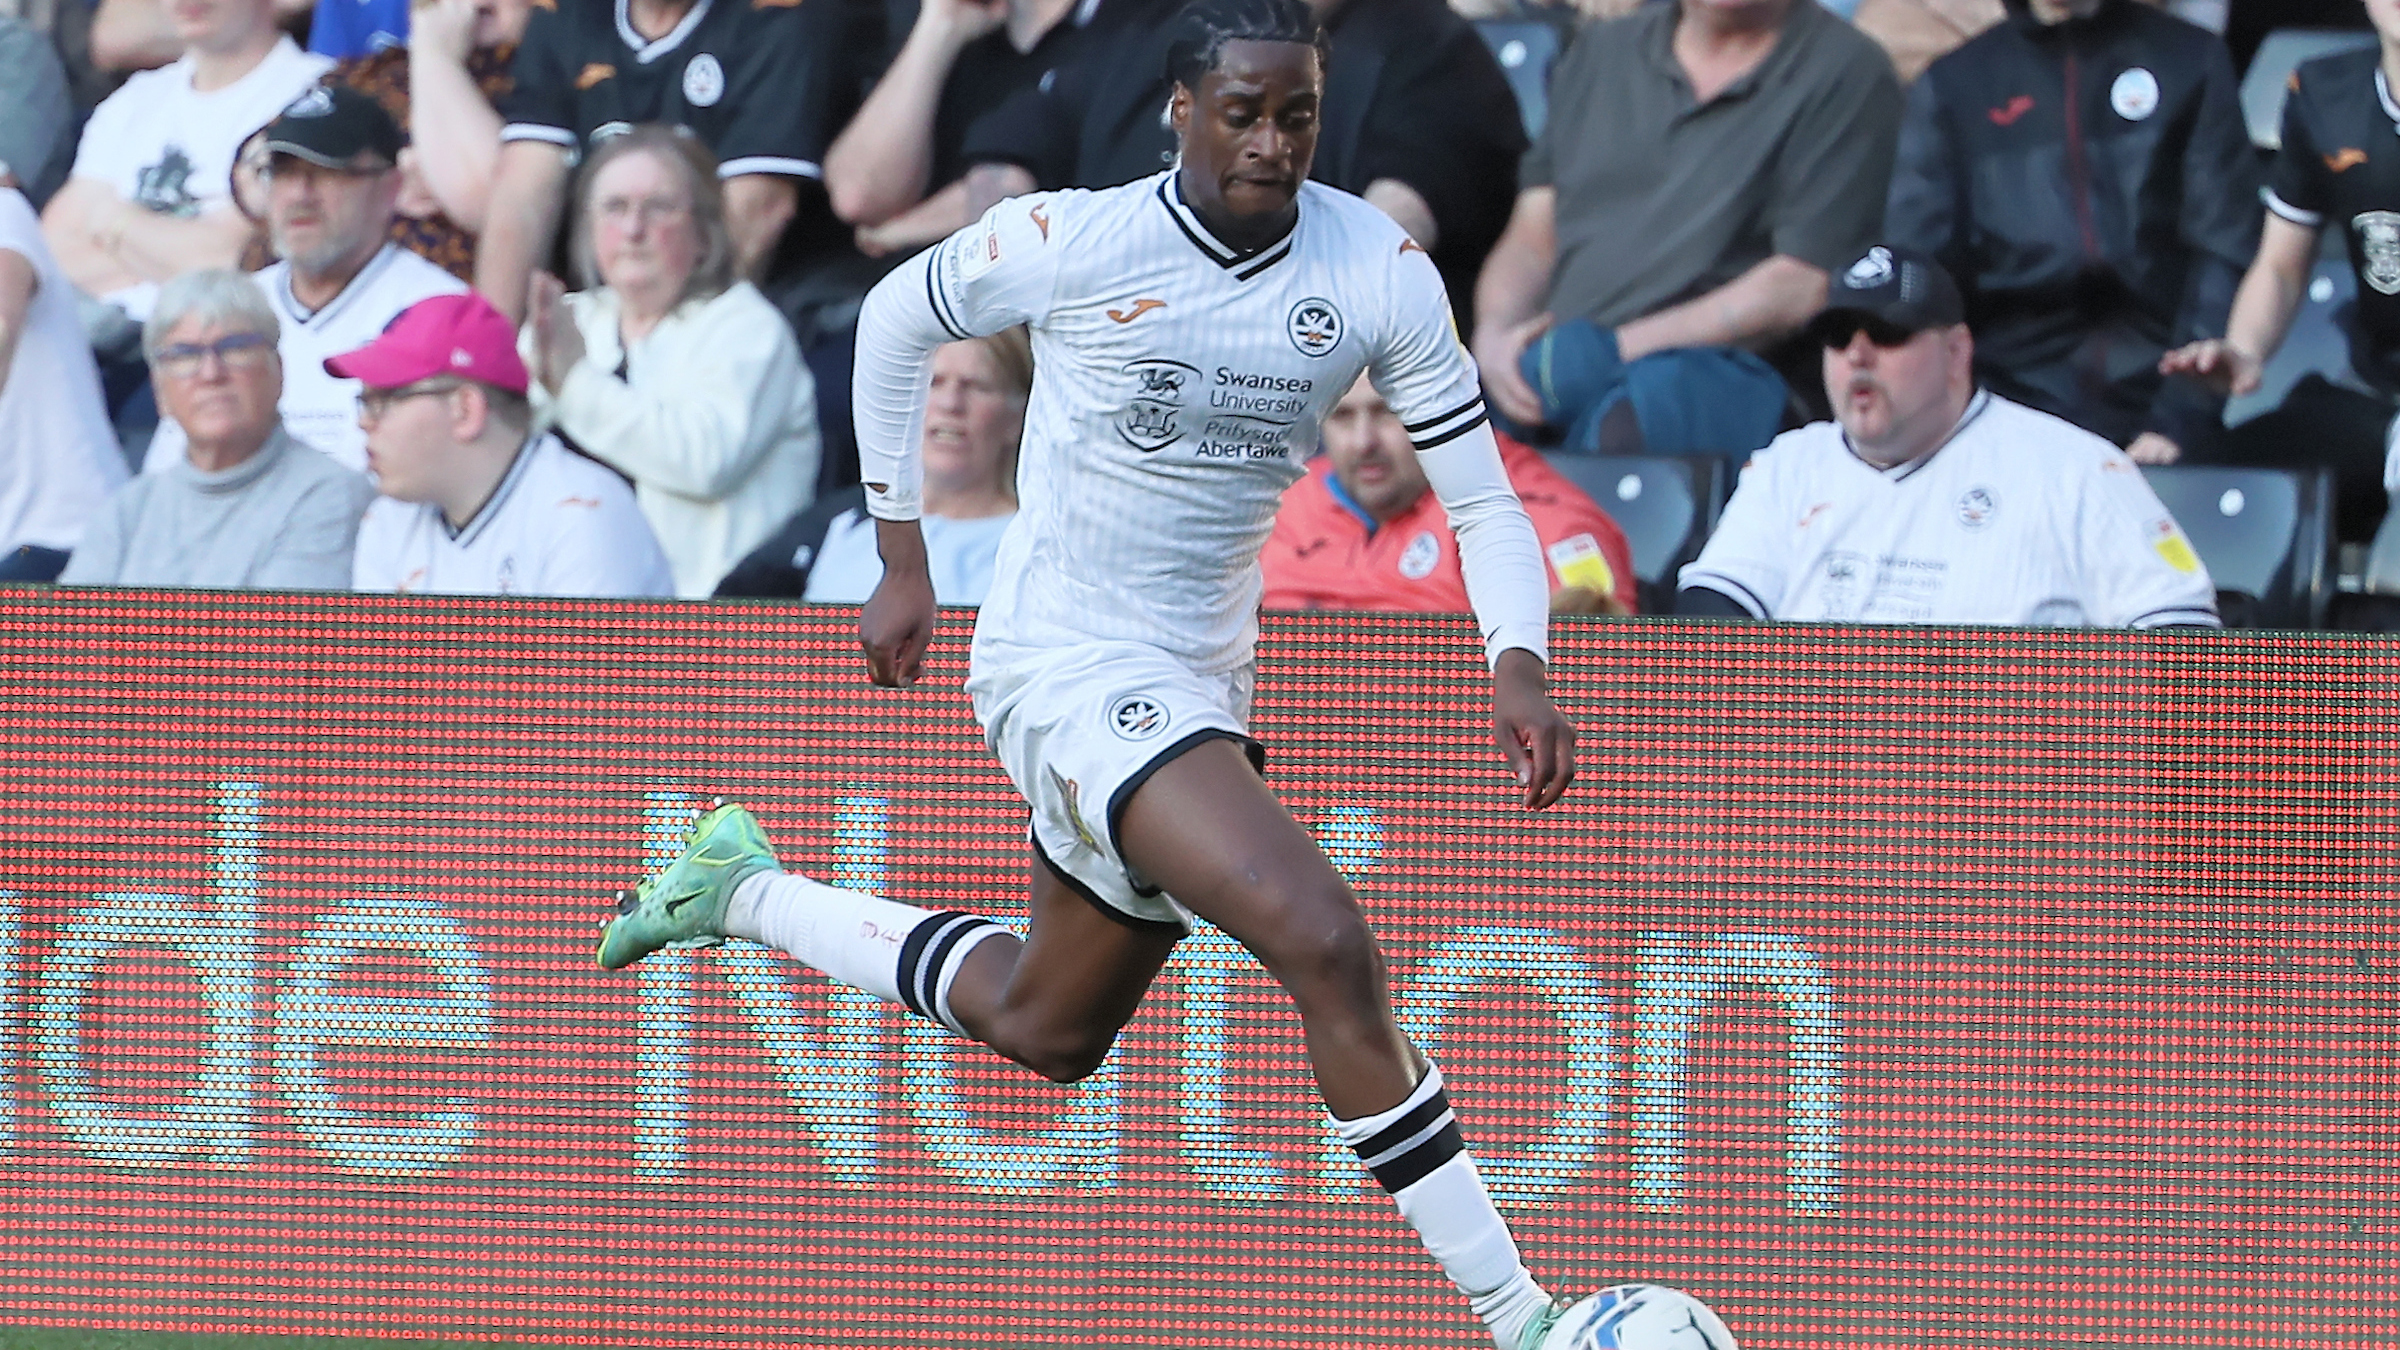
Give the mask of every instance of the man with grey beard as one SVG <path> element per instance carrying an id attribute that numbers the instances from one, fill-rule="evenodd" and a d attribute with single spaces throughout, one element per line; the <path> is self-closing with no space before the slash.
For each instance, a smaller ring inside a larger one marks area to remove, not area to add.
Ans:
<path id="1" fill-rule="evenodd" d="M 344 88 L 317 88 L 302 95 L 259 134 L 270 240 L 280 260 L 253 275 L 281 322 L 279 351 L 286 374 L 279 407 L 284 426 L 296 438 L 353 470 L 365 470 L 365 435 L 358 425 L 357 382 L 325 374 L 323 359 L 367 344 L 401 311 L 431 295 L 461 293 L 466 287 L 446 271 L 389 241 L 402 179 L 396 163 L 404 138 L 393 120 L 372 97 Z M 184 461 L 182 429 L 164 421 L 144 463 L 145 474 L 160 472 Z"/>

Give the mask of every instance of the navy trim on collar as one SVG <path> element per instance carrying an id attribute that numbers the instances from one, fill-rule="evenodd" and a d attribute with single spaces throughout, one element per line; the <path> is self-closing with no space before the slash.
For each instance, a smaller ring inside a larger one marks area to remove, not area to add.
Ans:
<path id="1" fill-rule="evenodd" d="M 500 512 L 501 507 L 524 477 L 542 438 L 539 433 L 533 433 L 521 444 L 506 473 L 467 523 L 454 529 L 438 506 L 434 510 L 434 516 L 448 538 L 462 548 L 471 546 L 480 533 Z"/>
<path id="2" fill-rule="evenodd" d="M 1990 407 L 1994 396 L 1986 389 L 1978 388 L 1960 419 L 1940 443 L 1924 454 L 1906 463 L 1886 468 L 1876 466 L 1859 454 L 1844 429 L 1841 433 L 1844 448 L 1864 465 L 1894 483 L 1903 482 L 1929 463 L 1966 431 Z"/>
<path id="3" fill-rule="evenodd" d="M 1179 229 L 1196 248 L 1225 270 L 1242 269 L 1236 273 L 1236 280 L 1246 281 L 1264 272 L 1289 255 L 1299 227 L 1297 211 L 1291 228 L 1276 240 L 1252 249 L 1237 249 L 1219 240 L 1196 213 L 1184 202 L 1177 179 L 1180 170 L 1169 170 L 1162 178 L 1156 194 Z"/>
<path id="4" fill-rule="evenodd" d="M 291 286 L 291 269 L 287 260 L 273 296 L 290 321 L 303 327 L 313 327 L 328 323 L 359 296 L 369 289 L 380 275 L 391 267 L 400 250 L 397 244 L 386 242 L 331 299 L 314 311 L 306 309 L 298 300 Z"/>

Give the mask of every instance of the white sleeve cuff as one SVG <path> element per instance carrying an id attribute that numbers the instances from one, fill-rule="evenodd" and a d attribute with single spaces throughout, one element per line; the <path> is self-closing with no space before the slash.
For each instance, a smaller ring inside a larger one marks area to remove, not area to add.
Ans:
<path id="1" fill-rule="evenodd" d="M 2308 211 L 2285 202 L 2271 187 L 2261 187 L 2261 197 L 2268 210 L 2294 224 L 2313 229 L 2321 226 L 2324 218 L 2321 213 Z"/>
<path id="2" fill-rule="evenodd" d="M 822 177 L 821 167 L 816 163 L 799 159 L 767 156 L 747 156 L 723 161 L 719 166 L 720 180 L 747 175 L 765 175 L 817 179 Z"/>
<path id="3" fill-rule="evenodd" d="M 570 130 L 539 124 L 513 123 L 502 127 L 500 138 L 503 143 L 524 140 L 540 141 L 572 150 L 577 146 L 577 138 Z"/>

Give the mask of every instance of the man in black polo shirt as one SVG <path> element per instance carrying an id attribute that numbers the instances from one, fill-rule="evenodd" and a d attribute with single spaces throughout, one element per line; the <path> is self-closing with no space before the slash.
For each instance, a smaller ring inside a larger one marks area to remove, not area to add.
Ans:
<path id="1" fill-rule="evenodd" d="M 685 128 L 719 157 L 728 221 L 743 272 L 754 275 L 769 256 L 797 205 L 797 179 L 814 179 L 834 121 L 843 111 L 844 15 L 839 7 L 788 0 L 537 0 L 512 70 L 515 88 L 502 104 L 503 143 L 476 261 L 476 288 L 513 319 L 523 317 L 530 274 L 552 256 L 572 166 L 592 142 L 637 124 L 657 122 Z"/>
<path id="2" fill-rule="evenodd" d="M 2380 46 L 2318 59 L 2300 66 L 2284 106 L 2281 147 L 2264 193 L 2267 211 L 2261 243 L 2237 293 L 2224 338 L 2194 342 L 2164 356 L 2162 371 L 2199 377 L 2223 392 L 2241 396 L 2260 387 L 2263 364 L 2283 342 L 2308 288 L 2322 230 L 2341 230 L 2357 281 L 2357 300 L 2342 316 L 2354 373 L 2381 397 L 2375 418 L 2387 420 L 2400 400 L 2400 95 L 2400 0 L 2365 0 Z M 2367 400 L 2319 379 L 2308 379 L 2269 417 L 2307 426 L 2312 434 L 2279 436 L 2275 461 L 2329 464 L 2337 472 L 2341 534 L 2350 539 L 2362 538 L 2384 511 L 2377 488 L 2400 489 L 2400 423 L 2388 423 L 2383 437 L 2369 435 L 2341 405 Z"/>
<path id="3" fill-rule="evenodd" d="M 1494 415 L 1578 451 L 1719 454 L 1744 459 L 1781 429 L 1791 390 L 1757 352 L 1798 332 L 1823 303 L 1830 275 L 1875 243 L 1893 159 L 1902 99 L 1889 59 L 1876 45 L 1813 0 L 1680 0 L 1582 29 L 1552 75 L 1550 117 L 1522 167 L 1514 212 L 1477 285 L 1474 347 Z"/>
<path id="4" fill-rule="evenodd" d="M 925 0 L 902 48 L 825 157 L 825 181 L 834 212 L 856 228 L 860 250 L 879 256 L 932 244 L 974 219 L 965 178 L 967 136 L 973 124 L 1023 91 L 1056 85 L 1057 72 L 1081 51 L 1112 42 L 1122 32 L 1159 30 L 1180 6 L 1182 0 Z"/>

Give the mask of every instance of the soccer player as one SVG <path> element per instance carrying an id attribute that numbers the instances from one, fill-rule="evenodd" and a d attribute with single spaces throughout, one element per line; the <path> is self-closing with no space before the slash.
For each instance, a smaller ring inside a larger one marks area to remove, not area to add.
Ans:
<path id="1" fill-rule="evenodd" d="M 861 614 L 860 639 L 876 684 L 914 682 L 936 613 L 921 534 L 919 432 L 930 357 L 941 344 L 1028 324 L 1036 355 L 1015 518 L 976 630 L 967 687 L 989 740 L 1033 810 L 1030 924 L 1024 939 L 975 914 L 929 911 L 784 873 L 755 819 L 727 804 L 701 816 L 686 854 L 627 898 L 600 941 L 599 964 L 616 969 L 661 948 L 740 936 L 778 947 L 836 980 L 898 1002 L 1061 1083 L 1093 1073 L 1196 913 L 1242 942 L 1293 997 L 1331 1125 L 1386 1189 L 1504 1350 L 1535 1346 L 1558 1311 L 1527 1271 L 1467 1152 L 1436 1068 L 1406 1039 L 1391 1011 L 1383 959 L 1354 894 L 1258 777 L 1259 747 L 1246 735 L 1263 542 L 1323 418 L 1364 369 L 1408 427 L 1427 477 L 1450 515 L 1494 678 L 1495 732 L 1529 809 L 1551 806 L 1571 782 L 1574 732 L 1546 692 L 1546 580 L 1535 534 L 1507 479 L 1435 267 L 1404 231 L 1363 200 L 1308 181 L 1323 85 L 1324 40 L 1304 0 L 1203 0 L 1182 12 L 1169 54 L 1179 165 L 1120 188 L 1016 197 L 885 278 L 861 314 L 854 394 L 864 473 L 885 572 Z"/>

